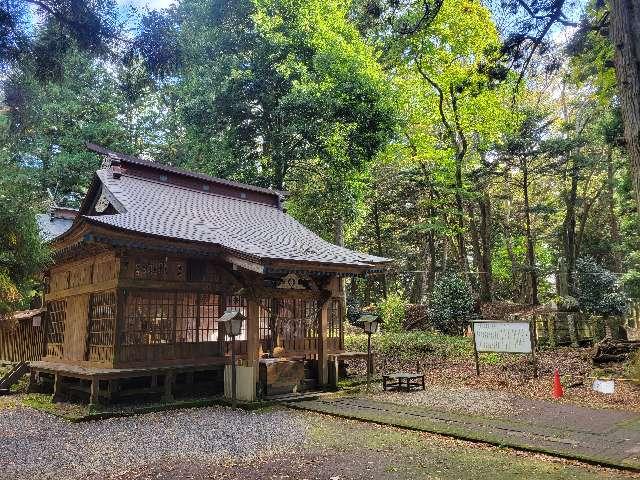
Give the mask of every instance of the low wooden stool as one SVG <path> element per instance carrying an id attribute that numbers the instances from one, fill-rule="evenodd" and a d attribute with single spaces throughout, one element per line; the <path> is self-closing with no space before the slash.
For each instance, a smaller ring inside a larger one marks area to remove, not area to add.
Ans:
<path id="1" fill-rule="evenodd" d="M 414 389 L 420 389 L 425 390 L 425 375 L 422 373 L 415 373 L 399 372 L 401 373 L 385 374 L 382 375 L 383 383 L 383 390 L 394 389 L 401 390 L 404 388 L 408 392 Z"/>

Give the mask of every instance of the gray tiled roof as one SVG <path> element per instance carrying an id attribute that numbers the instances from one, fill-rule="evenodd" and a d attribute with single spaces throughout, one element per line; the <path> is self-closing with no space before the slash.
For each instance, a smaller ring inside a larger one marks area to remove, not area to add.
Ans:
<path id="1" fill-rule="evenodd" d="M 285 196 L 286 192 L 256 186 L 202 174 L 185 170 L 169 165 L 143 159 L 137 156 L 120 153 L 89 142 L 86 145 L 89 150 L 112 159 L 123 161 L 127 163 L 151 168 L 207 181 L 236 188 L 277 196 Z"/>
<path id="2" fill-rule="evenodd" d="M 360 253 L 328 243 L 278 208 L 241 199 L 222 196 L 149 179 L 136 177 L 125 174 L 115 179 L 109 169 L 97 171 L 99 179 L 126 211 L 118 214 L 86 217 L 92 221 L 140 233 L 215 244 L 233 252 L 244 253 L 261 260 L 280 260 L 300 262 L 315 262 L 363 267 L 381 265 L 390 260 Z"/>
<path id="3" fill-rule="evenodd" d="M 49 241 L 63 234 L 71 227 L 73 220 L 71 219 L 54 217 L 49 214 L 37 214 L 36 219 L 40 233 L 40 234 L 44 241 Z"/>

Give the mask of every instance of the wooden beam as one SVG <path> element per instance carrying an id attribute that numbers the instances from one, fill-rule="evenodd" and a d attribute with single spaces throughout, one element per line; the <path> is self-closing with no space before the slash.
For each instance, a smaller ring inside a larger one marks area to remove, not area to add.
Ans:
<path id="1" fill-rule="evenodd" d="M 122 279 L 117 286 L 128 289 L 149 290 L 166 290 L 192 292 L 208 293 L 212 293 L 212 286 L 211 282 L 189 282 L 174 280 L 159 280 L 137 279 Z M 232 285 L 225 288 L 216 288 L 216 293 L 221 293 L 217 290 L 225 290 L 225 294 L 232 294 L 238 289 Z"/>
<path id="2" fill-rule="evenodd" d="M 235 266 L 251 271 L 261 274 L 263 274 L 265 270 L 263 265 L 244 259 L 231 255 L 225 255 L 224 258 L 230 263 Z"/>
<path id="3" fill-rule="evenodd" d="M 47 294 L 45 294 L 45 302 L 56 300 L 67 297 L 101 291 L 115 289 L 118 283 L 118 279 L 114 279 L 92 284 L 88 284 L 68 289 L 62 290 Z"/>

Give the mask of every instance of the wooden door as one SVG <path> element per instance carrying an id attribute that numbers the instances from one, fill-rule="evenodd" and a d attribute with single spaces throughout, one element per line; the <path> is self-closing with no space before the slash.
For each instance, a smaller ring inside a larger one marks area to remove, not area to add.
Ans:
<path id="1" fill-rule="evenodd" d="M 64 359 L 72 361 L 84 361 L 87 348 L 87 333 L 89 306 L 89 294 L 83 295 L 78 295 L 67 298 L 67 308 L 64 343 Z"/>

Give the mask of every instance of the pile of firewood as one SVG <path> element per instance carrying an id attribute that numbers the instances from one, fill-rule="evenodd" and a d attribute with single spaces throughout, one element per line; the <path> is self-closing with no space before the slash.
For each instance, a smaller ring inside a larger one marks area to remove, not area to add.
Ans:
<path id="1" fill-rule="evenodd" d="M 629 361 L 635 352 L 640 349 L 640 341 L 633 341 L 615 340 L 606 338 L 595 345 L 592 355 L 593 364 L 598 366 L 614 363 L 625 363 Z"/>

